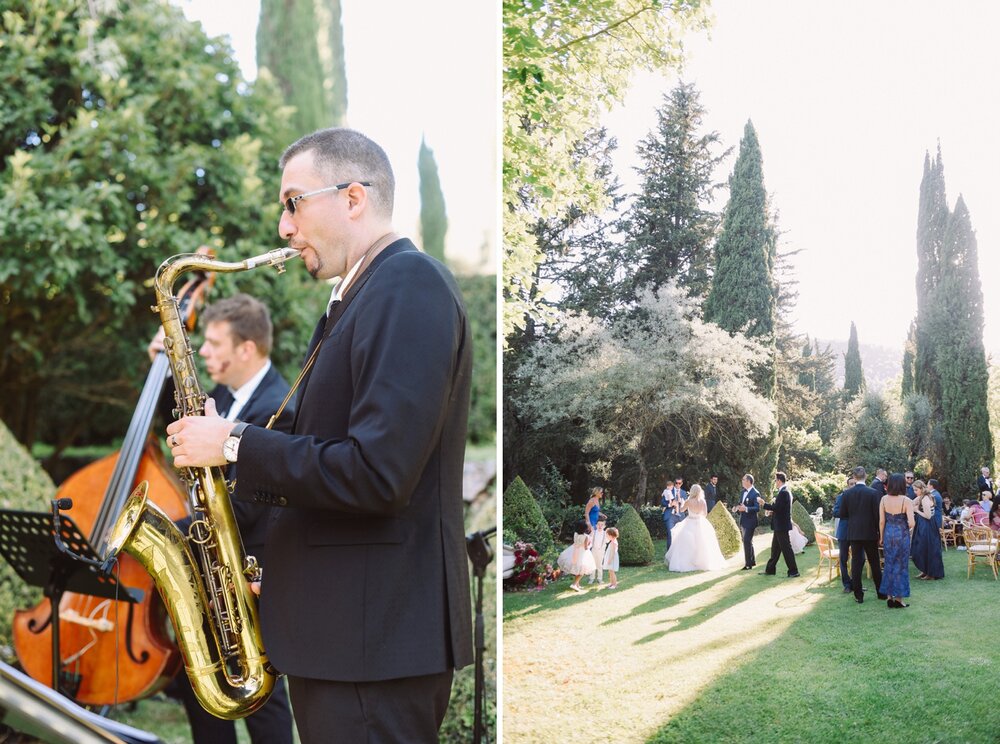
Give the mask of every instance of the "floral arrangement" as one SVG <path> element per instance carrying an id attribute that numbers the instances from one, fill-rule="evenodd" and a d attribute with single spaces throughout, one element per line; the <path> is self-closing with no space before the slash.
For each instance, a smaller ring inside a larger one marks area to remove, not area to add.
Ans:
<path id="1" fill-rule="evenodd" d="M 504 581 L 505 587 L 509 589 L 540 589 L 550 582 L 559 578 L 561 571 L 550 564 L 541 562 L 541 557 L 533 544 L 517 540 L 514 544 L 514 564 L 513 571 L 510 577 Z"/>

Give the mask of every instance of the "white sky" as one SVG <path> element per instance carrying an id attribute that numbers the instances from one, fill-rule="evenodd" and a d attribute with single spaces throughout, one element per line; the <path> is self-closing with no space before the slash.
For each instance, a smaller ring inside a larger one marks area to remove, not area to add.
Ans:
<path id="1" fill-rule="evenodd" d="M 902 347 L 915 310 L 916 222 L 924 153 L 941 145 L 949 208 L 962 193 L 977 234 L 986 313 L 986 347 L 1000 356 L 1000 210 L 996 207 L 1000 169 L 1000 90 L 997 73 L 1000 68 L 1000 4 L 987 0 L 944 3 L 921 0 L 823 3 L 788 0 L 717 0 L 711 4 L 715 22 L 710 33 L 684 37 L 690 56 L 683 80 L 696 84 L 707 112 L 705 131 L 717 130 L 733 152 L 717 175 L 720 182 L 729 179 L 746 119 L 752 119 L 762 146 L 765 183 L 778 214 L 784 249 L 801 249 L 794 268 L 800 294 L 796 313 L 798 330 L 826 339 L 846 339 L 853 319 L 862 342 Z M 635 146 L 655 124 L 655 111 L 678 77 L 638 76 L 625 106 L 611 113 L 605 121 L 619 141 L 618 171 L 628 193 L 637 188 Z"/>
<path id="2" fill-rule="evenodd" d="M 417 160 L 422 134 L 437 160 L 449 221 L 446 254 L 461 267 L 495 273 L 498 202 L 497 136 L 499 11 L 495 2 L 448 0 L 428 0 L 418 3 L 342 0 L 346 71 L 348 80 L 348 125 L 363 132 L 384 147 L 393 165 L 397 182 L 395 228 L 415 239 L 419 237 L 419 182 Z M 174 0 L 190 19 L 200 21 L 210 36 L 228 35 L 246 79 L 256 79 L 255 42 L 260 0 Z"/>

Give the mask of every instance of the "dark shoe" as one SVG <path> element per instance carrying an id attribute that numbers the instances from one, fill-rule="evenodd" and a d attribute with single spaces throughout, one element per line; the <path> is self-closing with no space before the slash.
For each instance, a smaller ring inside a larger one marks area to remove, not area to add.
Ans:
<path id="1" fill-rule="evenodd" d="M 790 578 L 800 577 L 800 573 L 796 572 L 794 573 L 790 573 L 787 575 L 789 579 Z"/>
<path id="2" fill-rule="evenodd" d="M 886 595 L 879 593 L 877 596 L 879 600 L 884 600 L 888 599 L 888 595 Z"/>
<path id="3" fill-rule="evenodd" d="M 863 604 L 864 600 L 863 596 L 859 596 L 855 595 L 855 601 L 859 604 Z"/>
<path id="4" fill-rule="evenodd" d="M 908 603 L 905 603 L 897 599 L 895 607 L 900 608 L 906 608 L 910 606 Z"/>
<path id="5" fill-rule="evenodd" d="M 890 599 L 888 600 L 887 601 L 887 608 L 891 609 L 896 607 L 897 606 L 894 600 Z"/>
<path id="6" fill-rule="evenodd" d="M 740 570 L 744 570 L 744 571 L 748 570 L 752 570 L 752 566 L 745 566 Z"/>
<path id="7" fill-rule="evenodd" d="M 852 593 L 853 589 L 849 586 L 845 586 L 843 589 L 843 593 L 847 594 L 848 593 Z"/>

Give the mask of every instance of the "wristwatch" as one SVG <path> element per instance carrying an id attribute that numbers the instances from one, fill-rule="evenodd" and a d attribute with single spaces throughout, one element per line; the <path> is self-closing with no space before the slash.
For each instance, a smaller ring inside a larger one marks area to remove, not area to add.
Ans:
<path id="1" fill-rule="evenodd" d="M 245 422 L 241 422 L 236 424 L 228 436 L 223 443 L 223 453 L 226 460 L 231 463 L 237 462 L 239 444 L 242 434 L 249 424 Z"/>

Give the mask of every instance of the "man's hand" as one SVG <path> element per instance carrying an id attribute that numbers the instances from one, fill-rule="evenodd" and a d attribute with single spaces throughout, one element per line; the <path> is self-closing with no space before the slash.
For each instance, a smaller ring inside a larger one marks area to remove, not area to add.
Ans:
<path id="1" fill-rule="evenodd" d="M 227 464 L 221 447 L 235 424 L 218 416 L 214 399 L 206 399 L 204 416 L 187 416 L 170 424 L 166 429 L 168 445 L 171 449 L 175 467 L 198 467 L 223 466 Z"/>
<path id="2" fill-rule="evenodd" d="M 151 362 L 154 361 L 157 354 L 164 351 L 163 340 L 165 336 L 165 332 L 161 325 L 161 327 L 157 333 L 150 342 L 147 348 L 147 352 Z"/>

